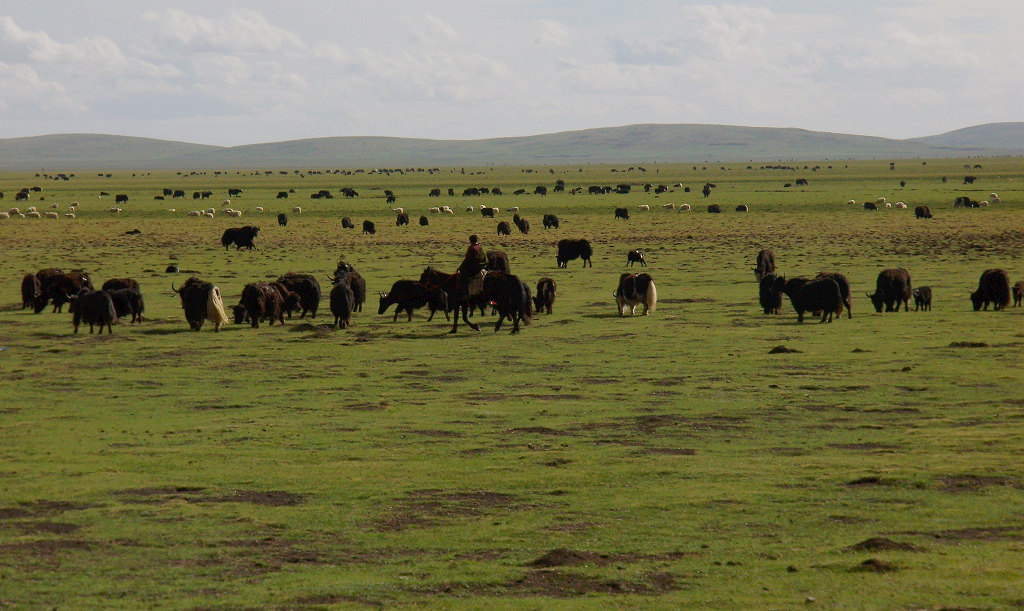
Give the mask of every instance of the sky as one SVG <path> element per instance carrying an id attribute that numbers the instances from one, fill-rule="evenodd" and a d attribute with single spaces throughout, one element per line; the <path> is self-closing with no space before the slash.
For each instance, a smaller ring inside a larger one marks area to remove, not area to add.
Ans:
<path id="1" fill-rule="evenodd" d="M 173 1 L 149 0 L 4 0 L 0 7 L 0 138 L 66 133 L 108 133 L 224 146 L 331 136 L 385 136 L 442 139 L 470 139 L 517 136 L 644 123 L 688 123 L 783 127 L 897 138 L 927 136 L 977 124 L 1022 120 L 1024 89 L 1024 9 L 1018 0 L 791 0 L 714 3 L 679 0 L 447 0 L 443 3 L 412 0 Z"/>

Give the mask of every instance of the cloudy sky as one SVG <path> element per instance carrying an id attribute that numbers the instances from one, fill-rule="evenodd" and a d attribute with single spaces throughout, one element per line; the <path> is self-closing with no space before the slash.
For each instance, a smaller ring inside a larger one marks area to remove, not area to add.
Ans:
<path id="1" fill-rule="evenodd" d="M 4 0 L 0 6 L 0 138 L 71 132 L 109 133 L 222 145 L 231 145 L 314 137 L 363 135 L 455 139 L 513 136 L 640 123 L 699 123 L 786 127 L 900 138 L 930 135 L 976 124 L 1024 119 L 1024 41 L 1020 0 L 792 0 L 716 3 L 681 0 L 447 0 L 443 3 L 411 0 L 342 1 L 94 0 L 73 3 L 54 0 Z"/>

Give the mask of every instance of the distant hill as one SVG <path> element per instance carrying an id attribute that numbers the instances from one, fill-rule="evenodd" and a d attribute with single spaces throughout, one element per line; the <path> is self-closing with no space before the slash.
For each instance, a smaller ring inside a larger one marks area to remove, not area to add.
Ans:
<path id="1" fill-rule="evenodd" d="M 1024 123 L 1002 123 L 971 127 L 935 136 L 902 140 L 784 128 L 773 128 L 688 124 L 646 124 L 582 130 L 520 137 L 472 140 L 440 140 L 376 137 L 330 137 L 228 147 L 99 134 L 65 134 L 0 140 L 0 170 L 177 169 L 399 167 L 609 163 L 724 162 L 891 158 L 927 158 L 1024 154 Z"/>

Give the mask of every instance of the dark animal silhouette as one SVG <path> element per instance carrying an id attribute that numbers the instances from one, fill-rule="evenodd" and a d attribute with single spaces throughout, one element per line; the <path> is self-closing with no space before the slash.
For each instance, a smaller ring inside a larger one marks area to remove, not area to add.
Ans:
<path id="1" fill-rule="evenodd" d="M 903 268 L 889 268 L 881 271 L 876 280 L 876 293 L 867 295 L 871 300 L 876 312 L 883 312 L 883 306 L 886 312 L 899 311 L 900 302 L 904 303 L 904 311 L 909 311 L 909 301 L 912 296 L 912 284 L 909 272 Z"/>
<path id="2" fill-rule="evenodd" d="M 593 252 L 591 245 L 586 239 L 563 239 L 558 242 L 558 251 L 556 259 L 558 268 L 566 268 L 568 261 L 574 260 L 578 258 L 582 259 L 584 267 L 588 266 L 592 267 L 592 263 L 591 259 Z"/>
<path id="3" fill-rule="evenodd" d="M 978 289 L 970 295 L 974 311 L 983 309 L 987 311 L 989 303 L 992 303 L 994 310 L 1002 310 L 1010 304 L 1011 293 L 1009 275 L 1004 269 L 990 269 L 984 271 L 980 277 Z"/>
<path id="4" fill-rule="evenodd" d="M 931 311 L 932 292 L 931 288 L 927 286 L 914 288 L 912 292 L 915 303 L 915 312 L 919 310 Z"/>

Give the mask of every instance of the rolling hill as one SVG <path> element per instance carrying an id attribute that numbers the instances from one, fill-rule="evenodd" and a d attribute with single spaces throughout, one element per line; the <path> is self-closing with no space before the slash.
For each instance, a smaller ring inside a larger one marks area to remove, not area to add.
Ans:
<path id="1" fill-rule="evenodd" d="M 1004 123 L 975 126 L 933 136 L 904 140 L 793 129 L 691 124 L 645 124 L 517 137 L 473 140 L 438 140 L 379 137 L 329 137 L 227 147 L 102 134 L 62 134 L 0 140 L 0 170 L 173 169 L 394 167 L 420 166 L 548 164 L 692 162 L 721 162 L 979 156 L 1024 154 L 1024 123 Z"/>

